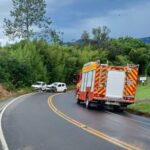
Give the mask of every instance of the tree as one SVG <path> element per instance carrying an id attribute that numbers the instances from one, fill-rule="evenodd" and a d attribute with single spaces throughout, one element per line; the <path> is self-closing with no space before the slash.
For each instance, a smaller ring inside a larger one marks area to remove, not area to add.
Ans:
<path id="1" fill-rule="evenodd" d="M 62 42 L 60 38 L 60 36 L 61 32 L 57 32 L 54 30 L 53 29 L 50 33 L 51 39 L 52 42 L 56 44 L 57 43 L 61 43 Z"/>
<path id="2" fill-rule="evenodd" d="M 132 62 L 136 64 L 139 64 L 140 68 L 139 66 L 139 69 L 140 74 L 145 74 L 145 70 L 147 65 L 148 64 L 150 59 L 149 52 L 146 48 L 142 47 L 143 48 L 132 49 L 129 54 L 129 57 Z"/>
<path id="3" fill-rule="evenodd" d="M 150 62 L 147 66 L 146 71 L 147 75 L 150 76 Z"/>
<path id="4" fill-rule="evenodd" d="M 95 41 L 100 42 L 101 38 L 101 27 L 100 26 L 96 28 L 93 28 L 92 32 L 94 37 L 94 39 Z"/>
<path id="5" fill-rule="evenodd" d="M 34 33 L 36 27 L 40 28 L 44 28 L 47 29 L 51 23 L 51 22 L 50 18 L 46 18 L 45 16 L 46 10 L 45 12 L 46 5 L 45 0 L 12 0 L 13 4 L 13 9 L 14 10 L 10 11 L 10 15 L 12 18 L 11 20 L 5 18 L 4 21 L 5 24 L 4 29 L 5 35 L 10 37 L 11 38 L 18 38 L 29 39 Z"/>
<path id="6" fill-rule="evenodd" d="M 108 27 L 104 26 L 101 28 L 100 26 L 96 28 L 93 28 L 92 32 L 94 37 L 94 41 L 96 41 L 96 42 L 99 46 L 103 46 L 104 43 L 108 41 L 109 37 L 110 29 L 109 31 Z"/>
<path id="7" fill-rule="evenodd" d="M 107 26 L 103 26 L 102 29 L 101 38 L 101 42 L 104 42 L 109 40 L 109 38 L 110 28 L 109 30 Z"/>
<path id="8" fill-rule="evenodd" d="M 89 40 L 89 33 L 87 31 L 83 31 L 82 36 L 81 34 L 81 38 L 85 44 L 87 44 Z"/>

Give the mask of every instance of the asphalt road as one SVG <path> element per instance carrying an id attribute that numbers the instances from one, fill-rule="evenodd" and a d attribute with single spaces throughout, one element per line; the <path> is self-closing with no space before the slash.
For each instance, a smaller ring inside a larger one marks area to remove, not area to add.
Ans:
<path id="1" fill-rule="evenodd" d="M 10 150 L 74 150 L 107 150 L 105 149 L 117 150 L 124 149 L 108 141 L 97 137 L 68 122 L 53 112 L 50 108 L 48 104 L 48 97 L 52 94 L 48 93 L 37 93 L 37 94 L 30 96 L 25 97 L 18 100 L 7 108 L 2 119 L 2 126 L 3 130 L 8 146 Z M 119 114 L 105 110 L 98 110 L 96 109 L 88 110 L 82 105 L 77 105 L 74 96 L 74 92 L 67 92 L 67 93 L 57 96 L 53 98 L 53 103 L 60 111 L 74 119 L 108 135 L 112 137 L 130 144 L 143 149 L 149 149 L 150 145 L 150 119 L 133 115 L 127 113 L 123 113 Z"/>

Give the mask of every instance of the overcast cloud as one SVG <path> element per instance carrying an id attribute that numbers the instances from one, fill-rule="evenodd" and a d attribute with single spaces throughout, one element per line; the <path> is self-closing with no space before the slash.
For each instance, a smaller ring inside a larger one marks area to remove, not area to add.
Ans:
<path id="1" fill-rule="evenodd" d="M 52 18 L 53 24 L 53 28 L 64 32 L 64 40 L 69 41 L 79 39 L 81 34 L 85 30 L 91 32 L 92 28 L 104 25 L 108 26 L 111 31 L 110 36 L 115 38 L 123 36 L 132 36 L 137 38 L 146 37 L 150 36 L 150 18 L 149 20 L 150 12 L 149 10 L 150 6 L 150 1 L 148 0 L 110 0 L 54 0 L 46 0 L 47 6 L 47 16 Z M 3 33 L 3 19 L 9 17 L 9 12 L 12 8 L 12 4 L 11 0 L 0 0 L 0 43 L 5 44 L 8 40 Z"/>

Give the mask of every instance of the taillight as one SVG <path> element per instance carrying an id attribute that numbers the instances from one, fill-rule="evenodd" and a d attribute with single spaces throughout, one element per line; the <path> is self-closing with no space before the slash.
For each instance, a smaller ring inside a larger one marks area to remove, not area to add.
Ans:
<path id="1" fill-rule="evenodd" d="M 133 101 L 134 99 L 135 98 L 131 96 L 129 97 L 124 97 L 125 100 Z"/>

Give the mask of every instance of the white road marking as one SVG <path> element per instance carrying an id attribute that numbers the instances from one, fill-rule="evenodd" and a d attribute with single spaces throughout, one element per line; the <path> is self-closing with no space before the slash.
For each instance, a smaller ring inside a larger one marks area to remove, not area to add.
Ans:
<path id="1" fill-rule="evenodd" d="M 36 93 L 29 93 L 31 94 L 26 94 L 13 99 L 13 100 L 6 104 L 7 105 L 2 106 L 2 110 L 0 114 L 0 139 L 2 146 L 3 150 L 9 150 L 5 137 L 2 129 L 2 118 L 5 111 L 10 105 L 19 99 L 27 96 L 33 95 Z"/>

